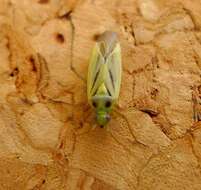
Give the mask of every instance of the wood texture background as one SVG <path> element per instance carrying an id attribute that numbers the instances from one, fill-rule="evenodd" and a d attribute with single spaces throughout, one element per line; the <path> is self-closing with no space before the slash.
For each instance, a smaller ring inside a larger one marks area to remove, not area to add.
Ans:
<path id="1" fill-rule="evenodd" d="M 0 190 L 139 190 L 201 190 L 201 184 L 201 105 L 201 82 L 200 78 L 201 64 L 201 0 L 68 0 L 0 0 Z M 118 109 L 118 113 L 114 113 L 107 129 L 98 128 L 91 130 L 94 123 L 94 114 L 87 102 L 86 91 L 86 82 L 80 78 L 86 78 L 89 57 L 95 38 L 106 30 L 117 31 L 122 48 L 123 70 L 123 77 Z"/>

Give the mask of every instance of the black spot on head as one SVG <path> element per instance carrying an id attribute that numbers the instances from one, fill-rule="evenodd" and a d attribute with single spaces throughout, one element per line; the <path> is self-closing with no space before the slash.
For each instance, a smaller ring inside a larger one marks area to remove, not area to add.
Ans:
<path id="1" fill-rule="evenodd" d="M 105 106 L 107 108 L 109 108 L 111 105 L 111 101 L 106 101 Z"/>
<path id="2" fill-rule="evenodd" d="M 56 37 L 57 42 L 62 43 L 66 42 L 65 41 L 65 39 L 63 35 L 64 34 L 58 33 L 57 32 Z"/>

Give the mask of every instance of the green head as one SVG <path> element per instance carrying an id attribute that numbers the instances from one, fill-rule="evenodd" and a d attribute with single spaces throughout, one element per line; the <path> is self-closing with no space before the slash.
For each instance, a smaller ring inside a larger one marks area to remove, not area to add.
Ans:
<path id="1" fill-rule="evenodd" d="M 102 128 L 108 123 L 110 119 L 110 115 L 106 112 L 104 111 L 100 111 L 96 113 L 96 118 L 97 122 L 100 126 Z"/>
<path id="2" fill-rule="evenodd" d="M 113 98 L 112 100 L 111 96 L 101 95 L 97 95 L 92 98 L 92 104 L 96 111 L 96 119 L 98 124 L 102 127 L 103 127 L 109 122 L 110 118 L 110 117 L 109 113 L 111 112 L 113 105 Z"/>

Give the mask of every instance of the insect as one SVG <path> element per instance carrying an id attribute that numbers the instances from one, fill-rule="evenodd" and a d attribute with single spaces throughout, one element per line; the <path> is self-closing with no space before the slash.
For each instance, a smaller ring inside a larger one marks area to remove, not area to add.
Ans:
<path id="1" fill-rule="evenodd" d="M 97 122 L 102 128 L 106 125 L 110 119 L 110 114 L 114 107 L 117 102 L 119 95 L 121 83 L 121 74 L 122 70 L 121 59 L 121 51 L 120 44 L 118 41 L 116 33 L 111 31 L 106 31 L 101 35 L 99 36 L 92 51 L 92 54 L 90 58 L 88 70 L 87 87 L 87 93 L 89 104 L 95 109 Z"/>

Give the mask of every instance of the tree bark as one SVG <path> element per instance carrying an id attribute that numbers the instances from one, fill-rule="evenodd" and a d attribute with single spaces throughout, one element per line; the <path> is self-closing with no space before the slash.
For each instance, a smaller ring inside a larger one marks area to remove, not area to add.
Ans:
<path id="1" fill-rule="evenodd" d="M 199 0 L 69 0 L 0 0 L 0 171 L 0 190 L 29 190 L 33 189 L 52 190 L 162 190 L 201 190 L 201 82 L 200 78 L 201 70 L 201 5 Z M 86 80 L 89 57 L 97 36 L 106 30 L 111 30 L 117 32 L 122 50 L 123 77 L 118 105 L 112 115 L 112 119 L 106 128 L 97 127 L 92 129 L 95 124 L 95 115 L 93 110 L 87 102 L 86 87 Z"/>

